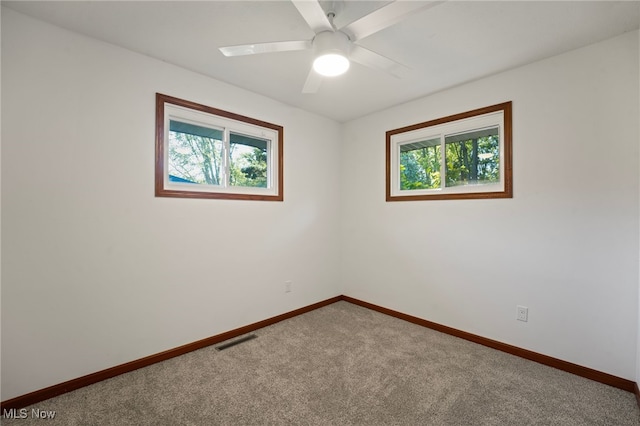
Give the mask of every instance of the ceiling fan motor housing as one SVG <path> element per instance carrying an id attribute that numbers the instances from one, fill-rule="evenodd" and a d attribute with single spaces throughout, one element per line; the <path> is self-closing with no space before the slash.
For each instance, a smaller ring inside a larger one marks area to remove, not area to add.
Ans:
<path id="1" fill-rule="evenodd" d="M 334 53 L 335 54 L 339 54 L 348 58 L 350 49 L 350 42 L 349 38 L 345 33 L 338 31 L 333 32 L 331 31 L 324 31 L 317 34 L 314 39 L 313 42 L 315 57 L 326 54 Z"/>
<path id="2" fill-rule="evenodd" d="M 349 56 L 350 41 L 347 35 L 341 32 L 325 31 L 317 34 L 313 41 L 315 57 L 313 64 L 313 68 L 315 72 L 323 76 L 331 77 L 340 75 L 344 73 L 348 70 L 350 65 Z"/>

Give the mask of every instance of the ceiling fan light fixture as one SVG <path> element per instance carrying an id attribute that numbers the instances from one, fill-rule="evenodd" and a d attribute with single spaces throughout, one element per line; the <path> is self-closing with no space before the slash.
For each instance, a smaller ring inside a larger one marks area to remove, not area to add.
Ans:
<path id="1" fill-rule="evenodd" d="M 350 61 L 344 56 L 337 53 L 327 53 L 329 54 L 324 54 L 316 58 L 313 63 L 313 69 L 320 74 L 328 77 L 337 76 L 345 73 L 350 68 Z"/>
<path id="2" fill-rule="evenodd" d="M 337 76 L 346 72 L 350 68 L 350 63 L 348 58 L 350 43 L 348 36 L 341 32 L 324 31 L 316 35 L 313 41 L 315 56 L 313 64 L 313 69 L 319 74 L 325 76 Z"/>

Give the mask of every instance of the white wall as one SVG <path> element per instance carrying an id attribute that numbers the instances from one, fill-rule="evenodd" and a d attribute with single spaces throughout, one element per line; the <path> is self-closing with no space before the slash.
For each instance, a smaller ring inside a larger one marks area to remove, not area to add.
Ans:
<path id="1" fill-rule="evenodd" d="M 640 282 L 639 280 L 638 294 L 639 302 L 638 316 L 637 320 L 638 334 L 637 342 L 636 363 L 636 384 L 640 384 Z M 640 70 L 640 31 L 638 31 L 638 48 L 639 52 L 638 54 L 639 64 L 638 66 Z M 639 252 L 638 261 L 638 265 L 640 269 L 640 254 Z M 638 100 L 640 104 L 640 91 L 639 93 Z M 640 132 L 640 121 L 639 124 L 639 134 Z M 640 138 L 639 143 L 640 145 Z M 639 104 L 639 110 L 640 106 Z"/>
<path id="2" fill-rule="evenodd" d="M 445 91 L 347 123 L 344 128 L 342 215 L 342 277 L 346 295 L 422 318 L 632 380 L 636 379 L 636 343 L 638 339 L 639 177 L 639 111 L 638 32 L 626 35 Z M 510 100 L 513 101 L 514 199 L 385 202 L 384 131 Z M 529 323 L 515 320 L 517 303 L 529 307 Z"/>
<path id="3" fill-rule="evenodd" d="M 159 61 L 68 32 L 3 8 L 2 18 L 2 401 L 7 399 L 252 323 L 341 294 L 338 278 L 339 171 L 326 168 L 339 157 L 340 124 Z M 154 198 L 154 116 L 156 91 L 285 126 L 285 202 L 264 202 Z M 293 280 L 293 293 L 284 293 L 284 280 Z"/>

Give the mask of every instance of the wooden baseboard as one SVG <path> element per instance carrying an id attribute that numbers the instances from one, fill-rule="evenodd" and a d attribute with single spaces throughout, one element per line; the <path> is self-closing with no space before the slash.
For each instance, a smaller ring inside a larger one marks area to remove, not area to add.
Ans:
<path id="1" fill-rule="evenodd" d="M 636 383 L 632 381 L 562 360 L 476 335 L 446 326 L 396 311 L 366 302 L 346 296 L 342 296 L 342 300 L 379 312 L 419 325 L 492 348 L 549 366 L 630 392 L 635 392 L 640 404 L 640 394 Z"/>
<path id="2" fill-rule="evenodd" d="M 10 399 L 0 403 L 0 410 L 19 409 L 74 390 L 178 356 L 240 336 L 287 319 L 297 316 L 342 300 L 354 304 L 413 323 L 524 358 L 634 393 L 640 408 L 640 390 L 635 382 L 565 361 L 469 333 L 406 314 L 343 295 L 329 299 L 286 313 L 217 335 L 107 369 Z"/>
<path id="3" fill-rule="evenodd" d="M 207 338 L 159 353 L 136 360 L 68 381 L 4 401 L 0 403 L 0 409 L 3 414 L 5 410 L 22 408 L 74 390 L 141 368 L 196 350 L 222 342 L 279 322 L 305 313 L 336 302 L 342 300 L 341 295 L 293 311 Z"/>

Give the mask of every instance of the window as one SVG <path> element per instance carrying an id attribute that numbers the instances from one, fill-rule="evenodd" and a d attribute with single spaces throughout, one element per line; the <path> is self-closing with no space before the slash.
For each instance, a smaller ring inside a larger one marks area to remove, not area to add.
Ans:
<path id="1" fill-rule="evenodd" d="M 283 127 L 225 111 L 156 93 L 156 155 L 155 190 L 156 196 L 169 197 L 210 198 L 283 201 Z"/>
<path id="2" fill-rule="evenodd" d="M 511 101 L 386 132 L 386 201 L 487 198 L 512 198 L 512 178 Z"/>

